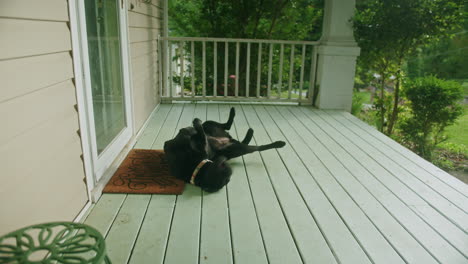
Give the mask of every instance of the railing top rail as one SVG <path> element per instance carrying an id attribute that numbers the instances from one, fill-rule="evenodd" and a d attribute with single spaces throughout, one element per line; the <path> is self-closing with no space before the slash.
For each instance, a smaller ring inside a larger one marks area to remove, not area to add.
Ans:
<path id="1" fill-rule="evenodd" d="M 279 40 L 257 39 L 249 39 L 227 38 L 215 38 L 195 37 L 160 37 L 161 40 L 178 41 L 194 41 L 217 42 L 223 42 L 246 43 L 271 43 L 284 44 L 305 45 L 319 45 L 321 41 L 301 41 Z"/>

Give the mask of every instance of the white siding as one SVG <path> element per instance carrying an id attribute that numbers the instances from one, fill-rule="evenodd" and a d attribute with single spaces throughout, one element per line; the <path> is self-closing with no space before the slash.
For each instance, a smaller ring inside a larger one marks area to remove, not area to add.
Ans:
<path id="1" fill-rule="evenodd" d="M 162 31 L 162 10 L 160 1 L 154 0 L 149 3 L 143 2 L 139 0 L 129 0 L 128 5 L 129 10 L 128 14 L 130 51 L 133 92 L 135 127 L 137 132 L 140 129 L 155 107 L 159 102 L 158 91 L 158 54 L 157 39 Z"/>
<path id="2" fill-rule="evenodd" d="M 78 116 L 74 108 L 76 102 L 71 50 L 71 37 L 68 25 L 68 8 L 66 0 L 1 0 L 0 5 L 0 122 L 2 126 L 0 136 L 0 202 L 0 235 L 26 225 L 51 221 L 72 221 L 87 202 L 87 196 L 83 164 L 80 158 L 82 152 L 78 133 Z"/>
<path id="3" fill-rule="evenodd" d="M 0 177 L 0 234 L 28 225 L 41 222 L 71 220 L 80 212 L 87 200 L 87 194 L 80 145 L 78 115 L 74 108 L 76 102 L 70 29 L 69 24 L 68 5 L 66 0 L 0 0 L 0 78 L 2 82 L 0 92 L 0 122 L 2 129 L 0 135 L 0 166 L 2 170 Z M 160 1 L 154 0 L 148 3 L 137 0 L 127 0 L 128 12 L 129 34 L 135 127 L 136 131 L 140 130 L 148 117 L 159 102 L 158 91 L 158 53 L 157 39 L 162 29 L 162 7 Z"/>

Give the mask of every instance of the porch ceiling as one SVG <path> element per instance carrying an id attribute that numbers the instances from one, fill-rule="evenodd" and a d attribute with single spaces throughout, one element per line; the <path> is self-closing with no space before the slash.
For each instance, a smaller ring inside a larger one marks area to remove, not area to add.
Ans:
<path id="1" fill-rule="evenodd" d="M 211 194 L 202 192 L 199 188 L 187 185 L 183 195 L 138 195 L 104 194 L 84 222 L 94 226 L 106 236 L 108 254 L 114 263 L 360 263 L 468 263 L 468 186 L 462 183 L 345 112 L 316 110 L 309 107 L 236 104 L 237 113 L 231 135 L 241 139 L 250 126 L 255 130 L 253 144 L 263 144 L 282 139 L 288 143 L 285 148 L 251 154 L 231 161 L 234 172 L 230 183 L 219 192 Z M 170 139 L 178 129 L 190 125 L 193 118 L 227 120 L 230 105 L 191 103 L 187 104 L 163 104 L 152 117 L 148 126 L 134 148 L 162 149 L 164 141 Z"/>

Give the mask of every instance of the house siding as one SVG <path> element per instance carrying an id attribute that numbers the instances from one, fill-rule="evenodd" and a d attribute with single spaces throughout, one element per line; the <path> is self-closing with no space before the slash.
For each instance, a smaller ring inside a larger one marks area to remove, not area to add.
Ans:
<path id="1" fill-rule="evenodd" d="M 145 122 L 160 100 L 158 93 L 159 82 L 158 59 L 158 44 L 157 39 L 162 31 L 162 19 L 163 15 L 162 2 L 153 0 L 154 1 L 128 0 L 128 10 L 129 38 L 133 92 L 135 128 L 136 131 L 140 130 Z"/>
<path id="2" fill-rule="evenodd" d="M 88 201 L 83 164 L 80 157 L 82 153 L 79 135 L 78 115 L 74 107 L 77 103 L 71 52 L 71 35 L 69 27 L 68 5 L 66 0 L 4 0 L 0 4 L 0 78 L 2 82 L 0 92 L 0 123 L 2 127 L 0 135 L 0 199 L 0 235 L 23 226 L 43 222 L 73 220 Z"/>
<path id="3" fill-rule="evenodd" d="M 78 117 L 75 107 L 77 103 L 74 77 L 71 39 L 67 0 L 5 0 L 0 3 L 0 77 L 2 81 L 0 92 L 0 122 L 2 126 L 0 137 L 0 166 L 3 170 L 0 174 L 0 235 L 23 226 L 44 222 L 57 221 L 71 221 L 77 216 L 88 200 L 83 166 Z M 162 7 L 160 1 L 127 0 L 128 11 L 129 41 L 135 133 L 140 130 L 160 100 L 158 94 L 158 46 L 157 39 L 162 29 Z"/>

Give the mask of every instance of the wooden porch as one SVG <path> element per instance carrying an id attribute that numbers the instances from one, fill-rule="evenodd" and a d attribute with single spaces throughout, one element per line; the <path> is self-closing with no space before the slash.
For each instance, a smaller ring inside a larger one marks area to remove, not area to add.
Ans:
<path id="1" fill-rule="evenodd" d="M 468 186 L 427 162 L 349 114 L 341 111 L 326 111 L 290 105 L 235 104 L 237 113 L 231 135 L 242 138 L 250 126 L 255 130 L 253 144 L 263 144 L 276 140 L 285 140 L 287 144 L 285 148 L 251 154 L 231 161 L 234 172 L 230 183 L 219 192 L 211 194 L 202 192 L 198 187 L 187 185 L 183 195 L 138 195 L 104 194 L 84 222 L 95 227 L 106 237 L 108 254 L 114 263 L 336 263 L 468 263 Z M 164 141 L 172 138 L 179 128 L 189 126 L 194 117 L 222 121 L 228 118 L 230 104 L 176 103 L 160 105 L 134 148 L 162 149 Z"/>

